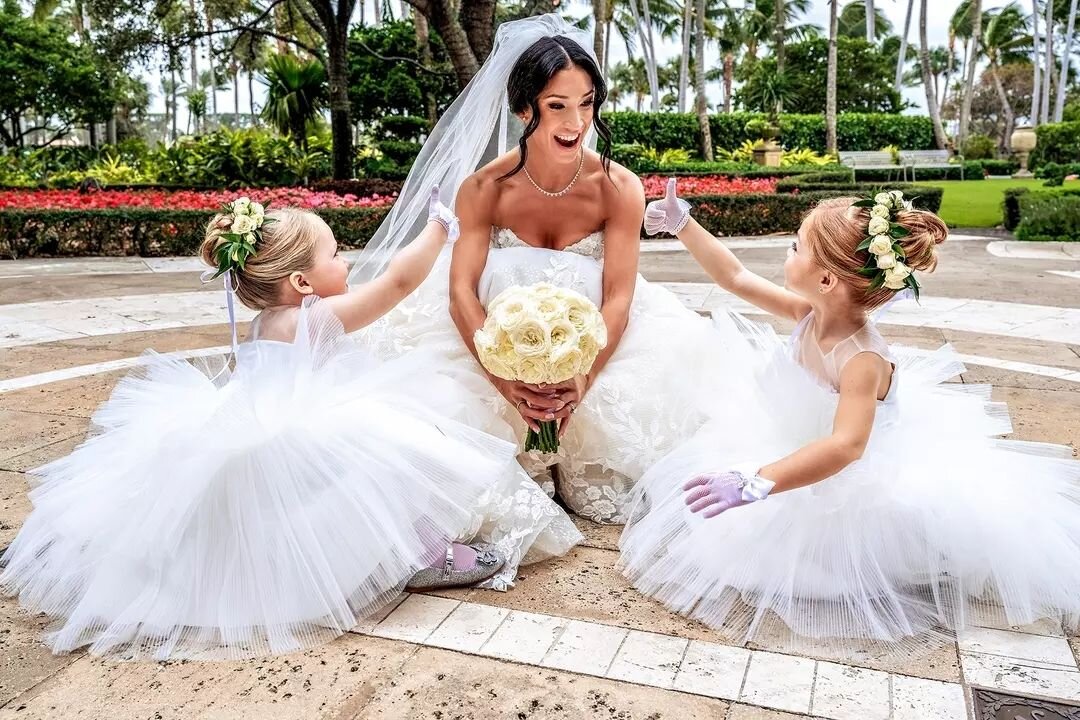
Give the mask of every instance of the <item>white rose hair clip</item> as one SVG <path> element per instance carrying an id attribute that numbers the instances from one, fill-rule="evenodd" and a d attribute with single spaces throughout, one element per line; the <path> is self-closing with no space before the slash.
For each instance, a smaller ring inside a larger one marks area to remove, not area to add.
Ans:
<path id="1" fill-rule="evenodd" d="M 912 209 L 912 201 L 905 200 L 902 191 L 895 190 L 890 192 L 882 192 L 854 203 L 852 207 L 869 208 L 870 214 L 866 237 L 855 250 L 868 252 L 868 259 L 858 274 L 872 279 L 867 291 L 871 292 L 883 286 L 895 292 L 909 287 L 918 301 L 920 286 L 906 262 L 905 252 L 898 240 L 910 234 L 908 230 L 894 220 L 899 211 Z"/>
<path id="2" fill-rule="evenodd" d="M 223 207 L 223 213 L 232 217 L 232 221 L 227 232 L 220 233 L 222 241 L 216 250 L 217 270 L 210 279 L 214 279 L 233 269 L 243 270 L 246 260 L 256 253 L 256 243 L 261 240 L 261 228 L 266 224 L 274 222 L 274 218 L 265 218 L 265 211 L 269 204 L 264 206 L 245 197 L 240 197 Z"/>

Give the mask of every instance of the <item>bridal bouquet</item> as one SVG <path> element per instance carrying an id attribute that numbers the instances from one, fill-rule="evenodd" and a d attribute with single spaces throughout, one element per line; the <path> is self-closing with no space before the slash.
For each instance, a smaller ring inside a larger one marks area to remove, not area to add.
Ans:
<path id="1" fill-rule="evenodd" d="M 607 341 L 606 325 L 596 305 L 580 293 L 546 283 L 539 283 L 528 287 L 516 286 L 506 289 L 491 302 L 484 326 L 475 333 L 474 342 L 479 360 L 490 373 L 502 379 L 535 385 L 563 383 L 580 374 L 587 374 Z M 556 421 L 540 422 L 540 432 L 529 430 L 525 440 L 524 451 L 556 452 L 559 447 Z"/>

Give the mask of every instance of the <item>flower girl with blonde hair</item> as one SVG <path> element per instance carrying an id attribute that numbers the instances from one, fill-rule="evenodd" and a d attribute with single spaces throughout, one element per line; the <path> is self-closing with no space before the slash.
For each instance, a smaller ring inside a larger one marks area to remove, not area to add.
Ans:
<path id="1" fill-rule="evenodd" d="M 126 658 L 236 658 L 300 650 L 344 633 L 409 587 L 415 589 L 472 584 L 491 577 L 504 565 L 504 553 L 452 542 L 476 532 L 476 512 L 495 487 L 520 475 L 515 447 L 431 410 L 426 400 L 455 390 L 422 370 L 422 361 L 378 362 L 346 336 L 388 312 L 426 277 L 443 245 L 457 235 L 457 219 L 438 200 L 434 190 L 426 228 L 374 281 L 347 291 L 348 268 L 328 225 L 314 213 L 291 208 L 272 211 L 241 197 L 209 223 L 201 257 L 225 278 L 231 315 L 233 294 L 257 313 L 247 342 L 234 347 L 236 366 L 214 375 L 179 359 L 154 354 L 141 370 L 122 380 L 93 417 L 96 432 L 71 454 L 34 471 L 33 510 L 6 555 L 1 584 L 26 607 L 56 619 L 45 640 L 56 653 L 88 645 L 91 652 Z"/>
<path id="2" fill-rule="evenodd" d="M 914 209 L 901 192 L 822 201 L 804 218 L 784 265 L 784 288 L 748 271 L 728 248 L 689 217 L 689 204 L 676 197 L 673 179 L 664 198 L 646 208 L 646 231 L 675 233 L 711 277 L 723 288 L 774 315 L 798 323 L 786 347 L 768 329 L 745 324 L 758 359 L 751 404 L 718 409 L 710 424 L 651 468 L 638 487 L 635 510 L 620 542 L 623 571 L 640 591 L 741 641 L 775 636 L 777 619 L 790 641 L 870 641 L 913 648 L 943 640 L 968 624 L 989 620 L 1021 625 L 1046 616 L 1063 617 L 1074 625 L 1080 615 L 1080 465 L 1067 447 L 1001 440 L 1011 430 L 1005 406 L 990 402 L 990 386 L 942 383 L 963 371 L 948 346 L 930 355 L 887 344 L 870 314 L 902 293 L 919 294 L 918 273 L 933 270 L 948 229 L 932 212 Z"/>

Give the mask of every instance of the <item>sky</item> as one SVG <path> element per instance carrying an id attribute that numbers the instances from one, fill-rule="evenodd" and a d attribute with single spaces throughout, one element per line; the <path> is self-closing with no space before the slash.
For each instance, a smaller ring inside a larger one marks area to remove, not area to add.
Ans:
<path id="1" fill-rule="evenodd" d="M 946 45 L 948 22 L 961 0 L 929 0 L 928 5 L 927 35 L 931 47 Z M 896 34 L 902 31 L 907 6 L 905 0 L 876 0 L 876 5 L 892 23 Z M 817 25 L 823 29 L 827 27 L 829 12 L 826 0 L 812 0 L 811 7 L 801 21 Z M 164 99 L 161 93 L 160 78 L 157 72 L 147 72 L 143 76 L 151 84 L 152 97 L 150 112 L 164 113 Z M 925 113 L 926 100 L 922 85 L 905 89 L 903 93 L 905 99 L 915 105 L 907 113 Z M 677 39 L 670 42 L 657 41 L 657 61 L 661 64 L 669 58 L 677 56 L 681 50 Z M 563 11 L 577 18 L 591 13 L 591 4 L 582 0 L 569 0 Z M 232 88 L 218 92 L 218 112 L 232 112 L 234 98 Z M 626 59 L 625 47 L 616 38 L 611 41 L 611 66 Z M 918 46 L 918 2 L 912 17 L 909 45 Z M 711 83 L 707 91 L 710 103 L 714 105 L 721 101 L 722 93 L 719 83 Z M 246 111 L 249 105 L 246 79 L 241 78 L 239 95 L 241 111 Z M 720 65 L 719 50 L 706 46 L 706 56 L 709 68 Z M 368 23 L 372 21 L 374 0 L 364 0 L 364 15 Z M 983 0 L 984 11 L 1006 5 L 1007 0 Z M 256 105 L 260 105 L 263 97 L 262 87 L 257 79 L 254 85 Z M 179 117 L 182 126 L 187 114 L 182 97 Z M 392 0 L 396 17 L 402 0 Z M 204 51 L 199 70 L 207 67 Z M 359 4 L 353 22 L 360 22 Z"/>

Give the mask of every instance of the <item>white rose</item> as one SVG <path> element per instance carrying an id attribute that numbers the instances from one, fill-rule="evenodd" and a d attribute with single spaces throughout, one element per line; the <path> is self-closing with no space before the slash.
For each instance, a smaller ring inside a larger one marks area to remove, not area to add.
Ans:
<path id="1" fill-rule="evenodd" d="M 508 332 L 515 351 L 523 358 L 540 356 L 546 354 L 550 347 L 549 330 L 537 320 L 527 319 Z"/>
<path id="2" fill-rule="evenodd" d="M 888 207 L 881 204 L 879 204 L 872 207 L 870 213 L 872 217 L 889 218 L 890 211 Z"/>
<path id="3" fill-rule="evenodd" d="M 526 383 L 535 385 L 549 381 L 549 370 L 548 365 L 542 358 L 536 357 L 525 357 L 518 364 L 516 369 L 517 373 L 517 380 Z"/>
<path id="4" fill-rule="evenodd" d="M 888 220 L 880 217 L 871 217 L 868 227 L 869 235 L 880 235 L 888 233 L 890 226 Z"/>
<path id="5" fill-rule="evenodd" d="M 251 207 L 251 202 L 249 198 L 245 197 L 240 197 L 233 201 L 232 206 L 232 212 L 236 215 L 245 215 L 249 214 Z"/>
<path id="6" fill-rule="evenodd" d="M 242 235 L 252 232 L 255 228 L 255 225 L 253 219 L 245 215 L 238 215 L 234 217 L 230 230 L 234 233 Z"/>
<path id="7" fill-rule="evenodd" d="M 550 379 L 552 383 L 564 382 L 573 378 L 582 372 L 583 368 L 583 357 L 581 352 L 575 349 L 572 349 L 550 367 Z"/>
<path id="8" fill-rule="evenodd" d="M 884 283 L 885 287 L 894 290 L 902 289 L 905 285 L 906 278 L 911 274 L 911 270 L 903 262 L 896 262 L 895 266 L 885 271 L 885 279 Z"/>
<path id="9" fill-rule="evenodd" d="M 868 248 L 869 252 L 874 255 L 883 255 L 892 253 L 892 240 L 889 236 L 883 235 L 877 235 L 872 240 Z"/>
<path id="10" fill-rule="evenodd" d="M 882 192 L 874 196 L 874 202 L 879 205 L 890 206 L 892 202 L 892 198 L 891 194 L 886 192 Z"/>
<path id="11" fill-rule="evenodd" d="M 559 320 L 551 323 L 550 337 L 553 357 L 558 357 L 577 347 L 578 343 L 578 333 L 572 324 L 566 320 Z"/>
<path id="12" fill-rule="evenodd" d="M 504 330 L 509 331 L 515 328 L 525 320 L 525 307 L 523 302 L 519 299 L 515 297 L 508 297 L 507 299 L 494 305 L 492 311 L 492 316 L 496 324 Z"/>
<path id="13" fill-rule="evenodd" d="M 903 192 L 898 190 L 890 191 L 890 194 L 893 199 L 893 203 L 895 207 L 899 207 L 904 197 Z"/>
<path id="14" fill-rule="evenodd" d="M 895 267 L 897 261 L 897 257 L 894 253 L 890 253 L 878 255 L 876 258 L 876 264 L 877 268 L 886 270 Z"/>

